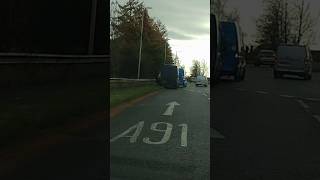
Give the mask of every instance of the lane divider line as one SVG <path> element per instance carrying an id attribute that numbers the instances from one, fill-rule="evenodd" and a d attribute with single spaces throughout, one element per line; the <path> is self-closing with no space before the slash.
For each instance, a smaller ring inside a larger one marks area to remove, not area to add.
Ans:
<path id="1" fill-rule="evenodd" d="M 263 94 L 270 94 L 268 92 L 262 91 L 255 91 L 256 93 Z"/>
<path id="2" fill-rule="evenodd" d="M 241 91 L 247 91 L 247 89 L 241 88 L 235 88 L 236 90 Z"/>
<path id="3" fill-rule="evenodd" d="M 320 101 L 320 99 L 316 98 L 303 98 L 304 100 L 313 101 Z"/>
<path id="4" fill-rule="evenodd" d="M 314 117 L 320 124 L 320 116 L 318 115 L 313 115 L 313 119 Z"/>
<path id="5" fill-rule="evenodd" d="M 301 100 L 297 100 L 298 103 L 305 109 L 309 109 L 309 106 Z"/>
<path id="6" fill-rule="evenodd" d="M 210 133 L 212 138 L 217 139 L 225 139 L 225 135 L 224 137 L 220 132 L 216 130 L 211 128 L 211 133 Z"/>
<path id="7" fill-rule="evenodd" d="M 295 96 L 287 95 L 280 95 L 280 97 L 289 98 L 295 98 Z"/>

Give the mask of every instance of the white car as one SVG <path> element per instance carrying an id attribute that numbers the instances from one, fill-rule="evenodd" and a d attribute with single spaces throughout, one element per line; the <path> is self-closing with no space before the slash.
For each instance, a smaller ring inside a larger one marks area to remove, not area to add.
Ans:
<path id="1" fill-rule="evenodd" d="M 207 87 L 208 85 L 208 81 L 206 77 L 204 76 L 197 76 L 196 78 L 195 85 L 198 86 L 203 86 Z"/>

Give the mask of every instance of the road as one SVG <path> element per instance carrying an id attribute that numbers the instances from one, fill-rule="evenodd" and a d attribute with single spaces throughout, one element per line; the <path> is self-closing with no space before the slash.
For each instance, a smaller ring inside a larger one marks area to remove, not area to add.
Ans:
<path id="1" fill-rule="evenodd" d="M 213 150 L 213 171 L 215 180 L 289 180 L 315 180 L 320 179 L 320 86 L 320 73 L 314 73 L 312 81 L 307 81 L 291 77 L 287 77 L 283 79 L 273 79 L 272 69 L 268 67 L 256 67 L 248 66 L 246 80 L 242 82 L 222 82 L 213 88 L 213 123 L 215 130 L 219 132 L 222 136 L 219 138 L 214 138 Z"/>
<path id="2" fill-rule="evenodd" d="M 209 179 L 210 171 L 210 120 L 210 112 L 209 87 L 196 87 L 192 84 L 185 88 L 173 89 L 163 89 L 156 95 L 148 98 L 127 109 L 119 115 L 110 120 L 110 159 L 111 179 L 118 180 L 137 179 L 141 180 L 148 179 L 167 179 L 182 179 L 186 180 L 190 179 Z"/>

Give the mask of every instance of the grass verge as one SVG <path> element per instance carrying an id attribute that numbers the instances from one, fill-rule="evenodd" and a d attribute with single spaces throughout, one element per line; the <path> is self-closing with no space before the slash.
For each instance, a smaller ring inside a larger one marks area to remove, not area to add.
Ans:
<path id="1" fill-rule="evenodd" d="M 155 84 L 148 84 L 146 85 L 134 87 L 118 87 L 110 88 L 110 106 L 111 108 L 116 106 L 124 102 L 129 101 L 144 95 L 161 89 L 161 87 Z"/>
<path id="2" fill-rule="evenodd" d="M 89 80 L 64 84 L 54 84 L 38 87 L 31 87 L 29 88 L 6 92 L 2 92 L 0 96 L 1 100 L 0 107 L 0 147 L 6 145 L 19 143 L 19 142 L 34 136 L 40 136 L 48 131 L 48 129 L 52 129 L 63 126 L 68 123 L 73 123 L 76 125 L 83 117 L 91 115 L 98 112 L 102 112 L 106 110 L 106 82 L 100 79 L 92 79 Z"/>

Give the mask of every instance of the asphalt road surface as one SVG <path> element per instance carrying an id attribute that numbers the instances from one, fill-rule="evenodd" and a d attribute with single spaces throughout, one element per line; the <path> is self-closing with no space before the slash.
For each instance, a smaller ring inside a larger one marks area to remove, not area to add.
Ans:
<path id="1" fill-rule="evenodd" d="M 273 79 L 272 69 L 268 67 L 254 67 L 250 66 L 247 70 L 246 80 L 242 82 L 222 82 L 213 88 L 213 106 L 214 104 L 213 116 L 214 128 L 221 136 L 214 138 L 213 153 L 213 160 L 214 168 L 213 172 L 215 180 L 310 180 L 320 180 L 320 73 L 314 73 L 311 81 L 303 80 L 292 76 L 281 79 Z"/>
<path id="2" fill-rule="evenodd" d="M 164 89 L 154 96 L 150 97 L 127 109 L 110 121 L 110 159 L 111 179 L 117 180 L 140 179 L 138 180 L 151 179 L 171 180 L 178 179 L 209 179 L 210 173 L 210 112 L 209 87 L 196 87 L 190 83 L 187 88 L 171 89 Z"/>

